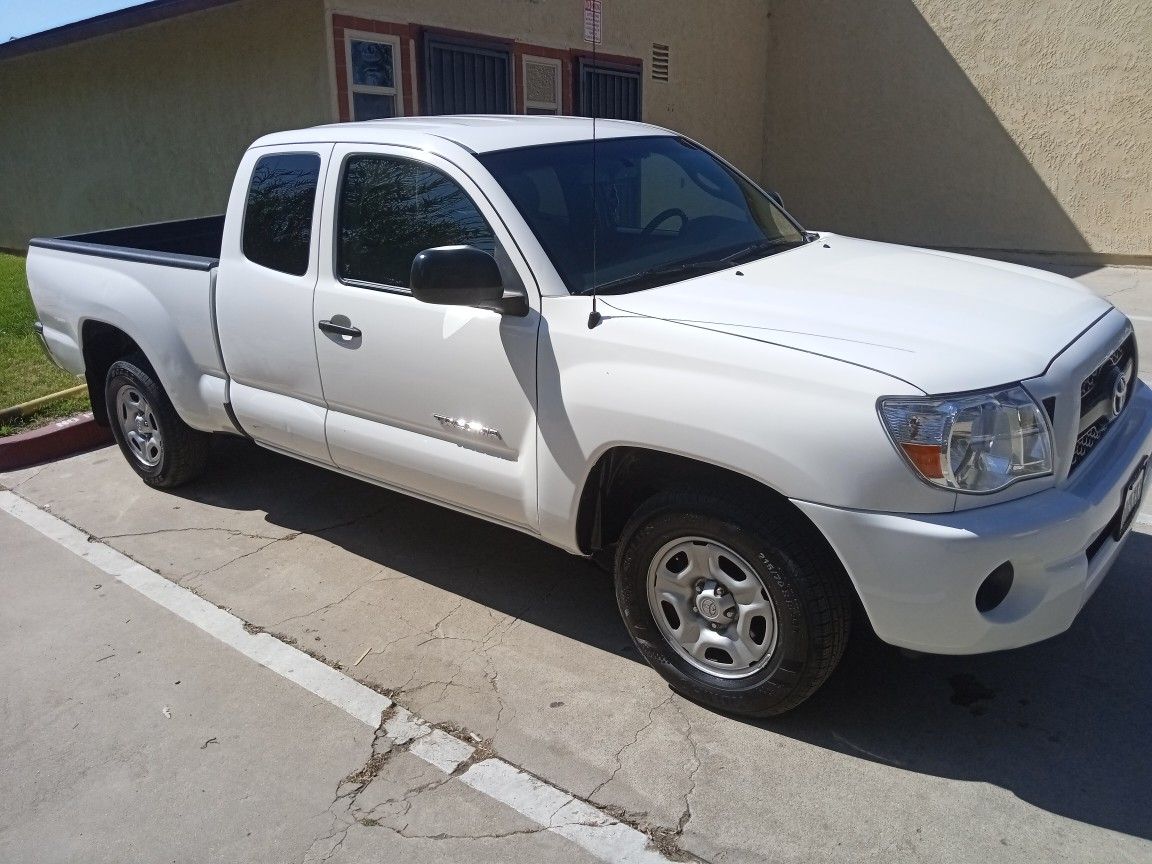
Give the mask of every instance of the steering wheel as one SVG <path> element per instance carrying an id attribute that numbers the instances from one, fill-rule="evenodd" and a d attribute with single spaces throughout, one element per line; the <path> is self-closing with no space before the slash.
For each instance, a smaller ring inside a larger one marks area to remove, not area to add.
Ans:
<path id="1" fill-rule="evenodd" d="M 687 214 L 681 208 L 668 208 L 655 215 L 642 230 L 641 236 L 645 236 L 649 235 L 662 223 L 673 217 L 679 217 L 681 221 L 681 225 L 679 231 L 682 231 L 689 221 Z"/>

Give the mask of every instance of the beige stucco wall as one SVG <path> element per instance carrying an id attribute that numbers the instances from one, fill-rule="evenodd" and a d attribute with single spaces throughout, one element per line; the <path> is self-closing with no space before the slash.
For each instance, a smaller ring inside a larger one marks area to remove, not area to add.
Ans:
<path id="1" fill-rule="evenodd" d="M 768 7 L 764 0 L 604 0 L 603 41 L 597 51 L 637 58 L 645 62 L 642 86 L 643 120 L 672 127 L 714 148 L 752 175 L 758 175 L 763 161 L 763 135 L 766 94 L 764 43 L 767 37 Z M 583 40 L 583 0 L 326 0 L 330 11 L 401 24 L 411 23 L 509 39 L 561 49 L 592 50 Z M 668 44 L 671 53 L 670 80 L 665 82 L 650 79 L 652 43 Z"/>
<path id="2" fill-rule="evenodd" d="M 1150 0 L 965 0 L 766 0 L 771 7 L 764 173 L 807 224 L 868 237 L 939 246 L 1061 252 L 1084 258 L 1152 256 L 1152 7 Z"/>
<path id="3" fill-rule="evenodd" d="M 28 238 L 222 211 L 237 160 L 251 140 L 267 131 L 334 121 L 338 118 L 329 23 L 331 12 L 483 34 L 561 49 L 583 49 L 583 0 L 248 0 L 0 62 L 0 247 L 23 248 Z M 676 128 L 714 147 L 755 176 L 762 169 L 766 96 L 763 47 L 768 32 L 765 0 L 630 0 L 606 3 L 602 51 L 644 60 L 643 107 L 645 120 Z M 671 76 L 668 83 L 650 80 L 651 43 L 671 46 Z"/>
<path id="4" fill-rule="evenodd" d="M 330 106 L 322 4 L 313 0 L 252 0 L 197 13 L 0 62 L 0 247 L 19 248 L 32 236 L 223 212 L 236 162 L 250 141 L 267 131 L 328 121 Z"/>
<path id="5" fill-rule="evenodd" d="M 1087 259 L 1152 260 L 1152 0 L 1032 0 L 803 0 L 615 0 L 606 4 L 602 51 L 642 59 L 644 118 L 698 138 L 777 189 L 805 224 L 863 236 L 935 246 L 1064 253 Z M 22 247 L 28 237 L 220 211 L 237 161 L 246 144 L 265 131 L 331 121 L 337 114 L 329 20 L 330 12 L 479 33 L 562 49 L 582 48 L 582 0 L 244 0 L 238 3 L 0 62 L 0 246 Z M 651 43 L 671 46 L 671 81 L 650 79 Z"/>

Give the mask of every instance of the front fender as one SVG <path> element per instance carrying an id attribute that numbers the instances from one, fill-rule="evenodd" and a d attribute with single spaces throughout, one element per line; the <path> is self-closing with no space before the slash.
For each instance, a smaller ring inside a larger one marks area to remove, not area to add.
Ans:
<path id="1" fill-rule="evenodd" d="M 588 297 L 547 299 L 538 357 L 540 500 L 541 530 L 545 537 L 570 549 L 577 548 L 575 526 L 581 491 L 593 466 L 608 448 L 634 446 L 676 454 L 744 474 L 789 498 L 849 508 L 927 513 L 952 511 L 956 494 L 920 483 L 898 457 L 880 425 L 874 406 L 878 395 L 920 392 L 890 376 L 826 357 L 656 319 L 614 314 L 594 329 L 587 328 Z"/>

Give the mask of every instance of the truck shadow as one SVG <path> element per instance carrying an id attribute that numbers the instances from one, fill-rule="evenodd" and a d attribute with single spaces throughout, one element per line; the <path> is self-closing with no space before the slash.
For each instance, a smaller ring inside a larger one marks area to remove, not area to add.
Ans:
<path id="1" fill-rule="evenodd" d="M 285 529 L 319 536 L 351 553 L 477 603 L 603 650 L 641 662 L 620 619 L 610 578 L 601 568 L 530 536 L 488 522 L 264 450 L 242 439 L 219 436 L 213 442 L 212 467 L 204 478 L 194 484 L 174 490 L 174 494 L 209 506 L 266 513 L 267 522 Z"/>
<path id="2" fill-rule="evenodd" d="M 938 777 L 996 785 L 1034 805 L 1075 820 L 1152 840 L 1152 813 L 1148 791 L 1152 786 L 1152 673 L 1152 644 L 1147 617 L 1152 601 L 1152 535 L 1132 533 L 1118 563 L 1068 632 L 1045 642 L 1015 651 L 965 657 L 907 656 L 869 636 L 854 639 L 838 671 L 813 699 L 785 717 L 755 724 L 764 729 L 856 757 Z"/>
<path id="3" fill-rule="evenodd" d="M 1152 809 L 1147 805 L 1152 772 L 1148 741 L 1152 728 L 1152 642 L 1147 616 L 1152 606 L 1152 536 L 1133 533 L 1117 566 L 1069 632 L 1039 645 L 1015 651 L 969 657 L 907 656 L 866 634 L 856 634 L 836 675 L 807 703 L 786 717 L 754 722 L 732 717 L 730 721 L 858 758 L 937 777 L 996 785 L 1037 806 L 1068 818 L 1152 840 Z M 221 439 L 215 446 L 213 470 L 203 480 L 176 493 L 209 506 L 263 512 L 273 525 L 322 537 L 351 553 L 467 599 L 615 655 L 641 662 L 619 618 L 610 579 L 599 568 L 525 535 L 265 451 L 237 439 Z"/>

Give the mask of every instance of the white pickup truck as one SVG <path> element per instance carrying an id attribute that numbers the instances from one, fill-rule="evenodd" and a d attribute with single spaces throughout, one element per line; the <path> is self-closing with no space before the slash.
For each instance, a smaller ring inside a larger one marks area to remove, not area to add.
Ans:
<path id="1" fill-rule="evenodd" d="M 1152 442 L 1152 391 L 1139 381 L 1133 328 L 1122 313 L 1067 278 L 1008 264 L 803 230 L 772 195 L 706 148 L 662 128 L 585 119 L 489 116 L 424 118 L 323 126 L 261 137 L 242 158 L 225 216 L 32 241 L 26 268 L 45 346 L 64 368 L 86 375 L 96 416 L 107 418 L 129 464 L 153 487 L 189 482 L 206 467 L 210 433 L 243 434 L 267 448 L 514 528 L 614 568 L 620 610 L 639 651 L 678 692 L 722 710 L 761 716 L 781 713 L 807 699 L 834 670 L 855 617 L 893 645 L 925 652 L 971 654 L 1027 645 L 1067 630 L 1118 555 L 1139 506 Z"/>

